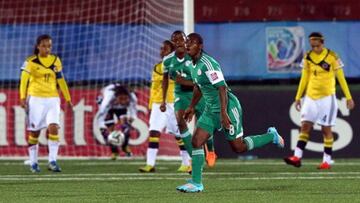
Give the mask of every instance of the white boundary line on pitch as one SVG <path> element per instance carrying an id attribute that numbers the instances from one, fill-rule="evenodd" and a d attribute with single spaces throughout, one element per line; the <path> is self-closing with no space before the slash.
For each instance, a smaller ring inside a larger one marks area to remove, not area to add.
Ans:
<path id="1" fill-rule="evenodd" d="M 109 162 L 105 161 L 94 161 L 90 160 L 86 162 L 83 162 L 71 163 L 71 165 L 87 166 L 106 165 L 144 165 L 146 160 L 142 161 L 113 161 Z M 257 161 L 237 161 L 231 162 L 225 161 L 219 161 L 215 163 L 217 164 L 215 165 L 223 165 L 228 166 L 233 165 L 237 166 L 246 165 L 286 165 L 285 163 L 277 161 L 263 161 L 265 162 Z M 347 162 L 343 161 L 345 162 L 335 162 L 334 165 L 339 166 L 360 166 L 360 161 L 358 162 Z M 1 160 L 0 165 L 24 165 L 24 163 L 22 162 L 8 161 L 2 161 Z M 168 162 L 159 162 L 158 165 L 179 165 L 179 162 L 170 161 Z M 320 161 L 318 162 L 303 162 L 303 165 L 319 165 Z M 40 162 L 40 165 L 44 165 L 48 163 L 46 162 Z"/>
<path id="2" fill-rule="evenodd" d="M 254 162 L 248 161 L 250 162 L 237 161 L 239 162 L 216 162 L 216 165 L 229 165 L 227 166 L 234 165 L 287 165 L 283 162 Z M 145 161 L 143 162 L 91 162 L 75 163 L 72 165 L 144 165 Z M 334 163 L 334 165 L 343 166 L 360 166 L 360 161 L 358 162 L 338 162 Z M 157 164 L 160 165 L 177 165 L 180 163 L 176 162 L 161 162 Z M 318 165 L 322 162 L 318 161 L 320 162 L 303 162 L 303 165 Z"/>
<path id="3" fill-rule="evenodd" d="M 0 178 L 35 178 L 50 177 L 48 178 L 55 177 L 60 178 L 65 177 L 63 178 L 70 177 L 88 177 L 86 176 L 94 177 L 105 176 L 103 177 L 112 176 L 142 176 L 146 177 L 159 176 L 189 176 L 189 174 L 183 173 L 100 173 L 78 174 L 33 174 L 29 173 L 28 175 L 1 175 Z M 274 175 L 302 175 L 300 176 L 307 175 L 360 175 L 360 172 L 204 172 L 203 175 L 206 176 L 211 176 L 216 175 L 214 176 L 233 175 L 267 175 L 269 174 Z"/>
<path id="4" fill-rule="evenodd" d="M 29 178 L 6 177 L 0 177 L 0 181 L 106 181 L 129 180 L 184 180 L 184 178 L 178 177 L 59 177 L 55 178 L 43 177 L 33 177 L 29 176 Z M 308 177 L 303 176 L 299 177 L 238 177 L 220 178 L 216 178 L 212 180 L 355 180 L 360 179 L 360 176 L 351 176 L 329 177 Z"/>
<path id="5" fill-rule="evenodd" d="M 89 161 L 93 160 L 97 161 L 102 160 L 110 160 L 110 156 L 95 157 L 87 156 L 89 157 L 83 156 L 58 156 L 58 160 L 84 160 Z M 157 160 L 168 161 L 181 161 L 181 157 L 179 156 L 171 156 L 159 155 L 158 157 L 157 155 Z M 14 157 L 8 156 L 0 156 L 0 160 L 24 160 L 28 159 L 28 156 L 12 156 Z M 120 156 L 116 158 L 119 160 L 145 160 L 146 158 L 145 156 L 125 157 L 120 157 Z M 46 156 L 42 156 L 37 158 L 40 160 L 48 160 L 48 157 Z"/>

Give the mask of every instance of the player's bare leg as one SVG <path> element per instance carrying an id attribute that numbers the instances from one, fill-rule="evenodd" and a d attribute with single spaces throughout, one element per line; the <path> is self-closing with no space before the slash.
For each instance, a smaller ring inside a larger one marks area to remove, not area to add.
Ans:
<path id="1" fill-rule="evenodd" d="M 229 141 L 229 143 L 233 151 L 237 153 L 242 153 L 247 151 L 248 149 L 247 145 L 246 144 L 243 140 L 242 138 L 238 138 L 232 141 Z"/>

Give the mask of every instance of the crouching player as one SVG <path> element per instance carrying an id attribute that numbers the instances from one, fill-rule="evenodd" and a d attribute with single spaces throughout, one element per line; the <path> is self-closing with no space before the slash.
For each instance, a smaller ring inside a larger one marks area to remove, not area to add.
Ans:
<path id="1" fill-rule="evenodd" d="M 131 124 L 137 116 L 137 111 L 136 107 L 137 103 L 137 98 L 135 93 L 131 92 L 125 87 L 117 83 L 115 83 L 107 86 L 102 89 L 102 96 L 98 98 L 99 110 L 97 119 L 100 129 L 101 133 L 106 141 L 110 133 L 115 130 L 121 130 L 125 136 L 125 140 L 122 146 L 122 150 L 126 153 L 127 156 L 132 156 L 131 150 L 128 145 L 130 134 L 130 130 L 133 128 Z M 107 142 L 110 147 L 112 154 L 112 159 L 115 161 L 119 153 L 118 147 Z M 117 127 L 120 126 L 120 129 Z"/>

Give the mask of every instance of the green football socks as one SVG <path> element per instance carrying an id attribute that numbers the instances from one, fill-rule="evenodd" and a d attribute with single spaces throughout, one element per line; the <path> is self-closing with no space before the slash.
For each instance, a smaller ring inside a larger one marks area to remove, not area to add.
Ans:
<path id="1" fill-rule="evenodd" d="M 180 135 L 184 143 L 185 147 L 187 151 L 190 156 L 192 155 L 192 137 L 191 133 L 187 130 L 184 132 L 180 134 L 182 135 Z"/>
<path id="2" fill-rule="evenodd" d="M 272 133 L 267 133 L 265 134 L 253 136 L 248 136 L 244 138 L 244 140 L 247 146 L 248 151 L 253 150 L 251 149 L 259 148 L 267 144 L 272 142 L 274 137 L 274 134 Z"/>
<path id="3" fill-rule="evenodd" d="M 195 148 L 197 149 L 193 149 L 192 154 L 192 178 L 193 182 L 198 183 L 196 184 L 201 184 L 202 182 L 202 175 L 203 165 L 205 160 L 204 149 L 202 148 Z"/>

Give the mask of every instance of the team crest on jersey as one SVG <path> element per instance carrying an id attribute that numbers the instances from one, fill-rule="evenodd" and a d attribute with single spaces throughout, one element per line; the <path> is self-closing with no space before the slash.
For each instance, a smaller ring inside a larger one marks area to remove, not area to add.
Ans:
<path id="1" fill-rule="evenodd" d="M 197 74 L 200 75 L 202 74 L 201 70 L 199 69 L 198 68 Z"/>
<path id="2" fill-rule="evenodd" d="M 330 69 L 330 64 L 329 64 L 326 62 L 325 61 L 321 61 L 319 64 L 324 70 L 329 71 Z"/>
<path id="3" fill-rule="evenodd" d="M 324 64 L 323 62 L 322 67 L 327 70 L 330 68 L 329 64 L 325 63 Z"/>
<path id="4" fill-rule="evenodd" d="M 214 72 L 210 74 L 211 78 L 213 81 L 218 79 L 218 76 L 216 72 Z"/>
<path id="5" fill-rule="evenodd" d="M 186 62 L 185 60 L 185 66 L 188 66 L 186 67 L 190 66 L 191 62 L 192 61 L 187 60 Z"/>

